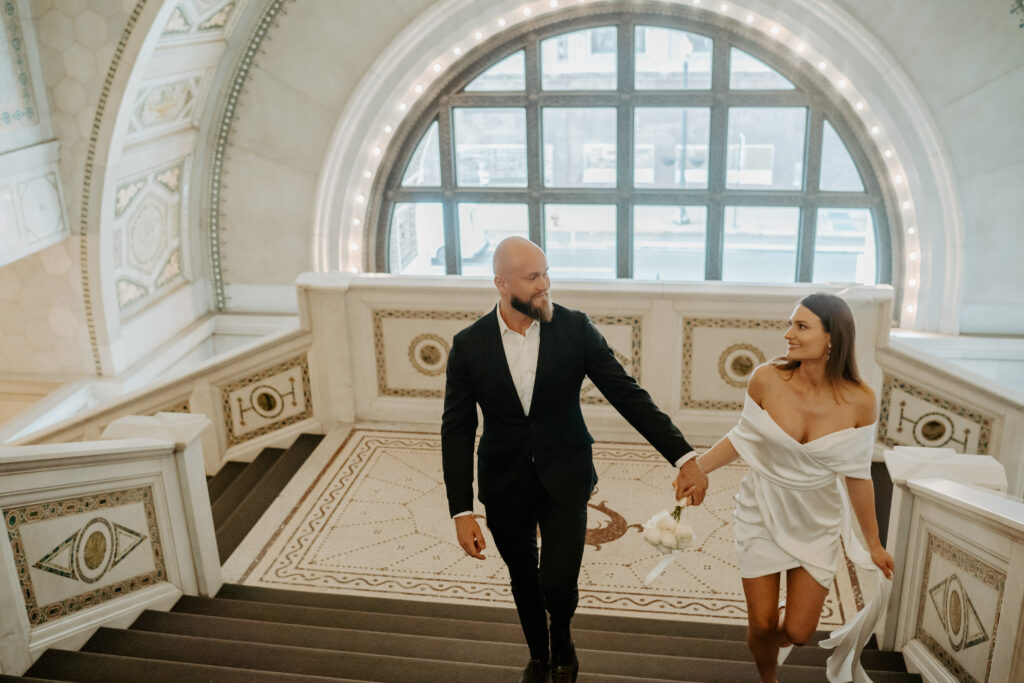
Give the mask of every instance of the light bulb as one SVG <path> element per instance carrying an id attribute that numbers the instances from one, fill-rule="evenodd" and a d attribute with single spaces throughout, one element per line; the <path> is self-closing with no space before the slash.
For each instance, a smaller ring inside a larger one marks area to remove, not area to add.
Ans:
<path id="1" fill-rule="evenodd" d="M 900 184 L 902 183 L 904 179 L 902 175 L 900 174 L 896 174 L 893 178 L 893 179 L 896 184 Z"/>
<path id="2" fill-rule="evenodd" d="M 393 130 L 393 127 L 390 125 L 386 125 L 384 128 L 385 133 L 386 133 L 390 134 Z"/>
<path id="3" fill-rule="evenodd" d="M 556 8 L 558 5 L 558 0 L 550 0 L 549 6 L 552 8 Z"/>
<path id="4" fill-rule="evenodd" d="M 912 287 L 916 287 L 917 286 L 917 282 L 916 278 L 910 278 L 908 281 L 908 286 Z"/>
<path id="5" fill-rule="evenodd" d="M 916 261 L 919 255 L 915 252 L 910 252 L 908 255 L 908 259 L 912 261 Z"/>
<path id="6" fill-rule="evenodd" d="M 372 177 L 372 175 L 371 171 L 367 170 L 363 173 L 364 178 L 366 178 L 368 179 Z"/>
<path id="7" fill-rule="evenodd" d="M 462 53 L 462 49 L 458 47 L 453 48 L 453 54 L 456 56 L 460 56 Z"/>
<path id="8" fill-rule="evenodd" d="M 416 84 L 414 88 L 415 92 L 418 94 L 423 92 L 423 86 L 419 84 Z"/>
<path id="9" fill-rule="evenodd" d="M 749 15 L 746 15 L 745 20 L 749 23 L 753 23 L 755 17 L 751 14 L 747 14 Z"/>
<path id="10" fill-rule="evenodd" d="M 723 13 L 728 11 L 728 5 L 726 4 L 722 4 L 720 7 L 720 8 Z"/>
<path id="11" fill-rule="evenodd" d="M 855 106 L 857 110 L 863 110 L 865 105 L 862 101 L 858 101 Z"/>
<path id="12" fill-rule="evenodd" d="M 372 151 L 372 152 L 374 156 L 378 156 L 380 155 L 382 151 L 380 147 L 375 146 Z"/>
<path id="13" fill-rule="evenodd" d="M 433 71 L 436 73 L 440 72 L 442 68 L 440 64 L 439 63 L 435 63 L 432 67 Z"/>
<path id="14" fill-rule="evenodd" d="M 532 14 L 532 10 L 528 7 L 527 7 L 522 10 L 523 15 L 528 17 Z"/>
<path id="15" fill-rule="evenodd" d="M 776 36 L 779 35 L 781 30 L 779 26 L 775 25 L 777 26 L 772 26 L 771 30 L 771 34 Z"/>
<path id="16" fill-rule="evenodd" d="M 506 24 L 507 23 L 505 19 L 504 18 L 500 18 L 502 19 L 499 19 L 498 24 L 500 27 L 504 27 Z"/>
<path id="17" fill-rule="evenodd" d="M 806 48 L 805 43 L 804 45 L 802 42 L 797 44 L 796 49 L 799 52 L 804 52 Z"/>
<path id="18" fill-rule="evenodd" d="M 354 226 L 358 226 L 361 224 L 361 220 L 359 218 L 355 218 L 351 221 Z"/>
<path id="19" fill-rule="evenodd" d="M 351 241 L 353 242 L 350 242 L 350 250 L 355 251 L 359 249 L 359 243 L 355 241 Z"/>
<path id="20" fill-rule="evenodd" d="M 914 305 L 910 304 L 906 306 L 906 310 L 908 313 L 912 313 L 916 310 L 915 309 Z"/>
<path id="21" fill-rule="evenodd" d="M 483 38 L 483 34 L 478 31 L 474 33 L 474 38 L 479 41 Z"/>
<path id="22" fill-rule="evenodd" d="M 821 60 L 818 64 L 818 69 L 821 70 L 825 70 L 827 66 L 826 62 Z"/>
<path id="23" fill-rule="evenodd" d="M 357 266 L 353 266 L 349 268 L 349 271 L 352 273 L 357 273 L 359 272 L 359 268 Z"/>
<path id="24" fill-rule="evenodd" d="M 403 102 L 404 103 L 399 103 L 398 108 L 401 111 L 406 111 L 407 107 L 407 105 Z"/>
<path id="25" fill-rule="evenodd" d="M 847 85 L 847 81 L 844 79 L 842 79 L 838 81 L 837 86 L 839 89 L 844 89 Z"/>
<path id="26" fill-rule="evenodd" d="M 884 152 L 884 156 L 887 158 L 891 158 L 892 156 L 892 150 L 887 148 Z"/>
<path id="27" fill-rule="evenodd" d="M 911 226 L 907 228 L 907 234 L 912 235 L 916 234 L 916 228 L 913 226 Z"/>
<path id="28" fill-rule="evenodd" d="M 701 3 L 701 0 L 693 0 L 693 5 L 697 6 L 698 5 Z"/>
<path id="29" fill-rule="evenodd" d="M 357 194 L 356 201 L 359 203 L 364 203 L 365 201 L 365 197 L 363 194 L 359 194 L 358 196 Z"/>
<path id="30" fill-rule="evenodd" d="M 905 210 L 909 210 L 911 206 L 911 202 L 906 200 L 902 202 L 902 208 Z"/>
<path id="31" fill-rule="evenodd" d="M 870 131 L 872 135 L 876 135 L 880 132 L 880 128 L 877 126 L 872 126 L 871 130 Z"/>

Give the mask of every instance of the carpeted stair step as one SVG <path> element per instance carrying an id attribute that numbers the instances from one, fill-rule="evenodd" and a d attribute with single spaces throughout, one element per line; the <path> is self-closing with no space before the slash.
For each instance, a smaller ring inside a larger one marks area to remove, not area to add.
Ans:
<path id="1" fill-rule="evenodd" d="M 141 631 L 101 628 L 83 647 L 81 651 L 245 669 L 254 669 L 267 672 L 283 672 L 326 677 L 341 674 L 350 679 L 365 681 L 386 681 L 396 683 L 419 683 L 423 681 L 449 681 L 453 683 L 504 683 L 515 678 L 517 667 L 491 665 L 343 651 L 333 651 L 304 647 L 273 645 Z"/>
<path id="2" fill-rule="evenodd" d="M 211 504 L 215 503 L 219 497 L 241 473 L 247 467 L 249 463 L 234 461 L 228 461 L 223 464 L 217 474 L 207 480 L 207 485 Z"/>
<path id="3" fill-rule="evenodd" d="M 219 528 L 228 517 L 233 513 L 255 485 L 283 454 L 286 450 L 279 448 L 264 448 L 252 462 L 247 464 L 243 468 L 224 489 L 217 498 L 216 502 L 211 501 L 212 515 L 215 528 Z"/>
<path id="4" fill-rule="evenodd" d="M 323 435 L 311 434 L 301 434 L 288 449 L 278 456 L 273 463 L 251 487 L 242 500 L 238 503 L 233 511 L 218 523 L 215 518 L 216 533 L 221 561 L 225 561 L 254 526 L 266 510 L 299 469 L 323 438 Z M 230 488 L 234 488 L 249 471 L 243 472 Z"/>
<path id="5" fill-rule="evenodd" d="M 23 677 L 13 679 L 18 681 L 38 679 L 53 681 L 69 681 L 77 683 L 166 683 L 198 682 L 235 683 L 345 683 L 337 678 L 319 677 L 228 667 L 169 661 L 155 661 L 134 656 L 121 656 L 107 654 L 50 649 L 44 652 Z M 347 683 L 355 683 L 350 678 Z"/>
<path id="6" fill-rule="evenodd" d="M 366 608 L 355 610 L 288 604 L 290 600 L 306 601 L 303 595 L 276 595 L 278 604 L 235 599 L 182 597 L 173 612 L 250 621 L 249 632 L 266 629 L 261 639 L 273 640 L 277 632 L 310 628 L 308 638 L 325 638 L 322 646 L 392 652 L 413 657 L 437 647 L 441 658 L 459 659 L 467 655 L 450 649 L 451 643 L 460 644 L 469 653 L 481 652 L 479 662 L 518 664 L 524 656 L 521 633 L 512 610 L 498 610 L 501 621 L 486 620 L 488 608 L 409 601 L 321 595 L 328 602 Z M 703 630 L 714 625 L 672 621 L 629 619 L 617 630 L 610 630 L 607 616 L 578 615 L 574 631 L 581 658 L 588 673 L 639 677 L 645 679 L 712 681 L 745 680 L 757 676 L 744 640 L 698 638 L 674 635 L 638 634 L 631 626 L 646 625 L 649 630 L 674 631 Z M 800 648 L 787 665 L 787 681 L 820 682 L 827 652 L 817 648 Z M 866 652 L 862 661 L 877 683 L 921 680 L 907 675 L 898 653 Z M 347 641 L 345 631 L 370 632 L 372 636 L 358 635 Z M 427 616 L 434 610 L 447 612 L 447 616 Z M 418 614 L 402 614 L 404 606 Z M 249 593 L 231 588 L 228 593 Z M 739 633 L 730 627 L 731 636 Z"/>

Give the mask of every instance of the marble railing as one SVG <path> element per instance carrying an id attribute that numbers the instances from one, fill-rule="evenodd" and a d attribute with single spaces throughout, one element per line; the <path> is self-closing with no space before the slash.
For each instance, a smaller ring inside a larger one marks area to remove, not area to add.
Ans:
<path id="1" fill-rule="evenodd" d="M 891 340 L 878 349 L 876 357 L 882 372 L 881 407 L 878 432 L 879 445 L 884 449 L 899 445 L 922 447 L 953 448 L 956 452 L 992 456 L 1005 467 L 1009 493 L 1018 496 L 1024 495 L 1024 406 L 1018 398 L 1000 390 L 999 385 L 947 361 L 933 357 L 904 343 Z"/>
<path id="2" fill-rule="evenodd" d="M 308 356 L 311 337 L 307 329 L 266 335 L 261 341 L 215 357 L 189 371 L 149 385 L 17 439 L 12 445 L 21 445 L 93 440 L 114 420 L 127 415 L 152 415 L 158 412 L 202 414 L 210 419 L 212 427 L 203 434 L 202 441 L 206 473 L 213 475 L 226 460 L 252 460 L 265 446 L 286 447 L 301 432 L 322 433 L 321 423 L 314 416 Z"/>
<path id="3" fill-rule="evenodd" d="M 897 493 L 904 503 L 892 513 L 900 518 L 891 520 L 888 547 L 896 559 L 897 573 L 886 621 L 879 631 L 879 644 L 882 649 L 902 650 L 909 669 L 920 672 L 925 680 L 934 682 L 973 681 L 981 683 L 1024 681 L 1024 503 L 1005 494 L 945 479 L 930 478 L 896 482 Z"/>
<path id="4" fill-rule="evenodd" d="M 6 532 L 0 548 L 0 673 L 20 675 L 48 647 L 78 649 L 101 624 L 125 628 L 145 609 L 168 610 L 182 594 L 214 596 L 222 581 L 199 437 L 210 423 L 204 416 L 163 414 L 153 417 L 126 417 L 108 426 L 101 441 L 0 448 L 0 501 Z"/>
<path id="5" fill-rule="evenodd" d="M 587 312 L 609 343 L 616 356 L 695 445 L 711 445 L 736 422 L 750 372 L 761 362 L 785 353 L 784 330 L 796 303 L 806 293 L 821 290 L 842 293 L 854 312 L 858 331 L 857 354 L 867 380 L 880 389 L 881 374 L 876 363 L 876 350 L 888 340 L 892 295 L 889 287 L 850 287 L 808 285 L 752 286 L 703 283 L 693 284 L 590 282 L 556 282 L 551 290 L 555 302 Z M 498 297 L 492 281 L 480 278 L 423 278 L 335 274 L 305 274 L 298 279 L 301 318 L 312 335 L 310 362 L 317 414 L 322 422 L 353 422 L 418 423 L 436 431 L 442 411 L 447 356 L 452 335 L 494 307 Z M 596 438 L 635 440 L 638 436 L 587 381 L 581 395 L 588 425 Z"/>

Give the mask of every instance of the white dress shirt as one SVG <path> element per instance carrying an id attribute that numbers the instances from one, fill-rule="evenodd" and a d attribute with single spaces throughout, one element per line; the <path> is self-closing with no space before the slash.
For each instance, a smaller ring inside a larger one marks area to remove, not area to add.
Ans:
<path id="1" fill-rule="evenodd" d="M 535 382 L 541 330 L 539 321 L 534 320 L 527 329 L 525 335 L 512 330 L 503 319 L 499 304 L 495 310 L 507 363 L 525 415 L 529 416 L 532 400 L 533 390 Z M 675 466 L 680 467 L 691 459 L 697 457 L 696 451 L 691 451 L 675 462 Z M 455 514 L 452 518 L 472 514 L 472 510 Z"/>

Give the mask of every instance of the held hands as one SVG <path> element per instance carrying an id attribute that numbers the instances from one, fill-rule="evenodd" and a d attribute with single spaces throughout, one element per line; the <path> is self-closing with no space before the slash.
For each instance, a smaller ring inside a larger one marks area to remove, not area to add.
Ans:
<path id="1" fill-rule="evenodd" d="M 486 557 L 480 552 L 485 549 L 486 545 L 482 532 L 476 520 L 473 515 L 465 515 L 454 518 L 458 542 L 460 545 L 469 556 L 482 560 Z"/>
<path id="2" fill-rule="evenodd" d="M 871 558 L 873 562 L 883 573 L 887 579 L 892 579 L 894 571 L 894 559 L 880 544 L 871 548 Z"/>
<path id="3" fill-rule="evenodd" d="M 708 478 L 697 462 L 696 457 L 685 463 L 680 469 L 679 473 L 673 483 L 675 490 L 675 497 L 678 502 L 688 496 L 692 505 L 700 505 L 704 500 L 708 486 Z"/>

